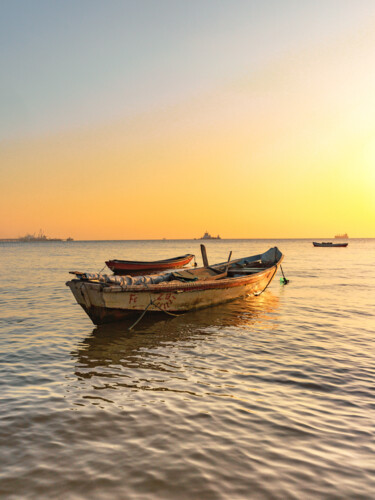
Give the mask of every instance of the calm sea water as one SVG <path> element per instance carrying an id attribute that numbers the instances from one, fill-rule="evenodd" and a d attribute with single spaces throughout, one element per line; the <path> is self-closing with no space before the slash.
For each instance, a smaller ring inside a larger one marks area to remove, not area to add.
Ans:
<path id="1" fill-rule="evenodd" d="M 76 242 L 0 244 L 0 348 L 1 352 L 0 403 L 0 497 L 15 499 L 311 499 L 375 499 L 375 342 L 375 240 L 349 240 L 348 248 L 313 248 L 311 240 L 227 240 L 206 242 L 210 263 L 225 260 L 232 249 L 234 258 L 262 252 L 276 244 L 286 256 L 282 267 L 291 283 L 282 287 L 278 276 L 263 294 L 175 318 L 161 316 L 155 321 L 146 315 L 131 333 L 122 322 L 95 328 L 65 285 L 69 270 L 100 271 L 108 258 L 149 259 L 165 258 L 191 252 L 199 256 L 199 241 Z"/>

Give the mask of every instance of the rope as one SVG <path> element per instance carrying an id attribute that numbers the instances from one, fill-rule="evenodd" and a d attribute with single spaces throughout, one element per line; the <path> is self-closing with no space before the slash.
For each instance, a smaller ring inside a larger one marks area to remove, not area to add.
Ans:
<path id="1" fill-rule="evenodd" d="M 159 309 L 161 311 L 171 316 L 176 317 L 180 316 L 185 313 L 182 313 L 178 314 L 172 313 L 163 309 L 157 304 L 152 300 L 151 293 L 150 296 L 150 302 L 141 314 L 139 318 L 128 328 L 128 330 L 132 330 L 141 320 L 144 316 L 151 305 L 153 305 Z M 147 282 L 143 284 L 148 288 Z"/>
<path id="2" fill-rule="evenodd" d="M 180 316 L 185 313 L 182 313 L 178 314 L 172 313 L 163 309 L 155 303 L 152 300 L 149 306 L 151 303 L 163 312 L 169 315 L 176 317 Z"/>
<path id="3" fill-rule="evenodd" d="M 267 288 L 271 282 L 277 271 L 277 265 L 273 274 L 265 287 L 261 292 L 255 293 L 253 294 L 256 296 L 258 296 L 262 294 Z"/>
<path id="4" fill-rule="evenodd" d="M 152 300 L 145 309 L 140 316 L 128 329 L 129 330 L 131 330 L 139 323 L 146 313 L 149 307 L 151 306 L 152 302 Z"/>
<path id="5" fill-rule="evenodd" d="M 290 281 L 287 279 L 286 278 L 283 271 L 281 264 L 280 265 L 280 269 L 282 273 L 283 279 L 284 281 L 283 282 L 285 285 Z"/>

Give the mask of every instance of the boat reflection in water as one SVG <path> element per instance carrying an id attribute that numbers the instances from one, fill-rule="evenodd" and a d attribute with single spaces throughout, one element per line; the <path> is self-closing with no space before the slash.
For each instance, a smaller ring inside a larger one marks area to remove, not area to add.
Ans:
<path id="1" fill-rule="evenodd" d="M 134 391 L 141 390 L 153 390 L 186 391 L 189 386 L 186 370 L 195 372 L 193 364 L 198 363 L 198 358 L 208 365 L 204 369 L 217 370 L 216 360 L 209 369 L 210 356 L 216 356 L 221 349 L 226 356 L 235 344 L 234 339 L 240 342 L 254 342 L 258 335 L 258 330 L 272 331 L 277 323 L 275 316 L 280 299 L 268 291 L 260 296 L 255 298 L 251 296 L 218 306 L 192 312 L 173 318 L 161 313 L 157 318 L 146 315 L 133 331 L 127 330 L 131 322 L 120 322 L 102 325 L 95 328 L 89 336 L 79 343 L 76 350 L 71 353 L 76 360 L 75 375 L 81 380 L 92 379 L 92 389 L 106 389 L 130 388 Z M 235 369 L 233 365 L 225 367 L 221 364 L 220 369 Z M 185 380 L 185 384 L 181 384 L 181 380 Z"/>

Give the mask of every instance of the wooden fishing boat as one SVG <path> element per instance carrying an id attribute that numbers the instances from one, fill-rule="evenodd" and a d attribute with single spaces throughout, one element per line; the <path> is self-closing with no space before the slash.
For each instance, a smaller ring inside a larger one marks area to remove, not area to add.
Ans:
<path id="1" fill-rule="evenodd" d="M 106 265 L 116 274 L 122 275 L 123 274 L 146 274 L 150 272 L 181 268 L 190 263 L 194 256 L 193 254 L 187 254 L 185 255 L 164 260 L 152 261 L 138 261 L 118 260 L 118 259 L 106 261 Z"/>
<path id="2" fill-rule="evenodd" d="M 144 276 L 111 276 L 100 274 L 81 273 L 76 271 L 71 273 L 77 277 L 65 283 L 71 290 L 77 302 L 81 306 L 96 325 L 128 318 L 132 316 L 138 317 L 145 311 L 153 313 L 163 311 L 167 313 L 176 314 L 207 307 L 233 300 L 239 297 L 251 294 L 258 295 L 265 290 L 274 277 L 283 259 L 283 254 L 275 247 L 262 254 L 221 263 L 211 266 L 187 269 Z"/>
<path id="3" fill-rule="evenodd" d="M 317 242 L 313 242 L 313 246 L 316 247 L 347 247 L 348 245 L 348 243 L 342 243 L 324 242 L 320 242 L 322 243 Z"/>

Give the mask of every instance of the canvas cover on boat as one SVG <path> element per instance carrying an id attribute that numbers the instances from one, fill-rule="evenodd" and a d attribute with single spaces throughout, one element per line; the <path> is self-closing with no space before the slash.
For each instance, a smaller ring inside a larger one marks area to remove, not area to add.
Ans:
<path id="1" fill-rule="evenodd" d="M 143 285 L 147 285 L 156 284 L 166 281 L 170 281 L 173 273 L 163 273 L 151 275 L 141 276 L 128 276 L 110 275 L 98 273 L 83 273 L 79 275 L 80 280 L 81 279 L 103 283 L 112 284 L 123 286 Z"/>
<path id="2" fill-rule="evenodd" d="M 261 259 L 262 263 L 267 264 L 273 264 L 278 261 L 281 257 L 281 253 L 278 249 L 277 247 L 273 247 L 261 255 Z"/>

